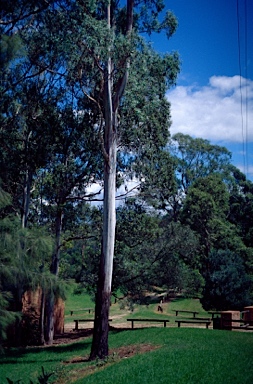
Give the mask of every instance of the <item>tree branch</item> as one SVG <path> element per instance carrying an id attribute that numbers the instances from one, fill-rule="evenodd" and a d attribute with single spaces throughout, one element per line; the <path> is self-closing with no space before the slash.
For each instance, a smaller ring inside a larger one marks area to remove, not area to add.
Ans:
<path id="1" fill-rule="evenodd" d="M 87 236 L 83 235 L 85 236 L 71 236 L 63 240 L 62 244 L 59 245 L 58 249 L 59 249 L 65 246 L 67 242 L 75 240 L 86 240 L 94 238 L 96 238 L 96 236 L 92 235 Z"/>
<path id="2" fill-rule="evenodd" d="M 0 20 L 0 25 L 2 25 L 6 26 L 11 24 L 12 25 L 9 30 L 8 32 L 13 29 L 16 23 L 24 20 L 29 17 L 33 15 L 35 15 L 47 9 L 49 5 L 49 2 L 46 0 L 44 0 L 45 4 L 44 6 L 36 10 L 33 10 L 23 15 L 19 15 L 19 16 L 11 20 L 3 21 L 5 20 Z"/>
<path id="3" fill-rule="evenodd" d="M 114 112 L 117 111 L 119 104 L 120 101 L 126 87 L 128 79 L 128 73 L 130 65 L 130 58 L 128 57 L 125 62 L 126 67 L 124 75 L 119 79 L 117 84 L 115 88 L 116 90 L 115 94 L 113 98 L 113 108 Z M 134 0 L 127 0 L 127 21 L 126 36 L 129 38 L 132 31 L 133 25 L 133 12 Z"/>
<path id="4" fill-rule="evenodd" d="M 118 200 L 125 197 L 131 193 L 133 191 L 138 188 L 141 184 L 139 184 L 129 190 L 126 191 L 126 193 L 116 196 L 116 200 Z"/>

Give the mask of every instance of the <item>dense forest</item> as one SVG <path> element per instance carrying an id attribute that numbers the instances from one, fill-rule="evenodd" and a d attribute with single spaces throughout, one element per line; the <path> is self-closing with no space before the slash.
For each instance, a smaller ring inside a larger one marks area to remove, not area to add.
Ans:
<path id="1" fill-rule="evenodd" d="M 226 148 L 215 145 L 206 140 L 179 133 L 171 137 L 169 133 L 171 122 L 170 105 L 166 97 L 166 90 L 174 85 L 181 64 L 177 53 L 158 55 L 141 35 L 165 30 L 169 38 L 175 31 L 178 24 L 173 14 L 168 12 L 160 24 L 157 18 L 162 8 L 162 1 L 140 1 L 131 20 L 129 7 L 121 7 L 116 1 L 112 2 L 110 31 L 104 16 L 107 2 L 78 0 L 40 1 L 3 1 L 1 12 L 0 41 L 1 52 L 0 59 L 0 266 L 0 341 L 4 341 L 9 324 L 15 323 L 17 339 L 22 317 L 22 296 L 29 290 L 42 289 L 41 343 L 50 342 L 52 304 L 57 297 L 64 297 L 64 284 L 73 279 L 95 297 L 101 256 L 101 243 L 105 244 L 105 218 L 109 214 L 111 199 L 116 203 L 116 225 L 113 257 L 112 295 L 140 301 L 145 300 L 143 292 L 155 286 L 184 293 L 190 297 L 199 297 L 205 309 L 240 309 L 252 303 L 253 251 L 253 183 L 231 163 L 231 154 Z M 114 195 L 107 196 L 108 204 L 104 203 L 109 180 L 105 176 L 109 163 L 110 135 L 107 130 L 110 99 L 112 104 L 115 133 L 115 183 L 112 187 Z M 108 65 L 110 61 L 114 80 L 108 82 Z"/>

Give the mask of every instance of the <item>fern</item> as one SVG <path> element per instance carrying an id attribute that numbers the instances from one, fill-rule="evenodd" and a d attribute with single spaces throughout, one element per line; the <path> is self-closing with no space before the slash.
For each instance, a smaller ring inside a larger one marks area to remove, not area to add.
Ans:
<path id="1" fill-rule="evenodd" d="M 45 372 L 43 365 L 42 367 L 42 374 L 38 376 L 38 380 L 37 383 L 34 383 L 30 378 L 30 384 L 47 384 L 49 383 L 49 379 L 53 374 L 54 373 L 49 373 Z M 22 384 L 22 380 L 21 379 L 14 381 L 10 379 L 7 376 L 6 380 L 7 379 L 8 384 Z"/>

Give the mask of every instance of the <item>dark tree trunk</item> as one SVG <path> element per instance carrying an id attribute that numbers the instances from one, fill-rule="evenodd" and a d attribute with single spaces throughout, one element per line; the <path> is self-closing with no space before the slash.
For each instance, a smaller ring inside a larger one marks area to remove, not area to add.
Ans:
<path id="1" fill-rule="evenodd" d="M 21 220 L 22 224 L 22 228 L 26 228 L 27 226 L 29 210 L 30 202 L 31 186 L 32 182 L 32 178 L 33 176 L 31 172 L 27 170 L 25 175 L 23 189 L 23 193 L 22 212 L 22 216 Z"/>
<path id="2" fill-rule="evenodd" d="M 46 323 L 45 336 L 45 340 L 48 345 L 52 345 L 54 336 L 54 310 L 55 296 L 53 291 L 51 291 L 48 295 L 46 303 Z"/>
<path id="3" fill-rule="evenodd" d="M 40 317 L 39 321 L 40 337 L 40 344 L 43 345 L 45 344 L 45 333 L 44 335 L 45 329 L 44 330 L 45 326 L 45 293 L 44 289 L 42 289 L 41 300 Z"/>
<path id="4" fill-rule="evenodd" d="M 102 359 L 108 355 L 108 341 L 109 321 L 108 323 L 109 315 L 110 302 L 111 296 L 111 292 L 105 292 L 104 287 L 105 280 L 104 267 L 104 257 L 102 254 L 101 260 L 96 298 L 95 316 L 94 323 L 94 331 L 92 345 L 91 349 L 90 360 L 98 358 Z"/>
<path id="5" fill-rule="evenodd" d="M 50 345 L 53 343 L 54 333 L 54 310 L 55 298 L 55 294 L 52 288 L 48 293 L 46 303 L 46 323 L 45 338 L 46 342 Z M 57 211 L 56 224 L 56 239 L 55 250 L 52 259 L 50 270 L 53 275 L 58 276 L 60 259 L 60 243 L 62 224 L 62 217 L 63 213 L 61 207 L 58 207 Z"/>

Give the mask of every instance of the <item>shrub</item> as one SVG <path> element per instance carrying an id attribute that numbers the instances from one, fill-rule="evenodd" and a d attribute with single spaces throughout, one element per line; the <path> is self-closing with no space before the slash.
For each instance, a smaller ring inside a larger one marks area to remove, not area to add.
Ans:
<path id="1" fill-rule="evenodd" d="M 250 304 L 252 283 L 250 278 L 247 274 L 245 268 L 242 258 L 235 253 L 228 250 L 214 250 L 210 253 L 209 260 L 209 269 L 206 275 L 206 281 L 203 293 L 203 297 L 201 300 L 204 309 L 208 310 L 212 309 L 221 310 L 231 310 L 235 309 L 237 310 L 241 309 L 245 306 Z"/>

